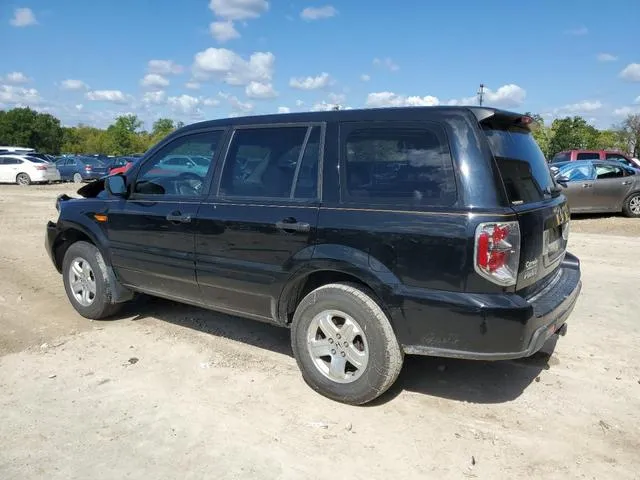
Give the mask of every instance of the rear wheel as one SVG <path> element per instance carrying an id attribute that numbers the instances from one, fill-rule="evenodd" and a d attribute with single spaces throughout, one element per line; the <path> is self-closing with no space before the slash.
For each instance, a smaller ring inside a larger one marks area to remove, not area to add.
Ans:
<path id="1" fill-rule="evenodd" d="M 625 202 L 623 206 L 623 213 L 628 217 L 640 217 L 640 192 L 636 192 L 628 197 Z"/>
<path id="2" fill-rule="evenodd" d="M 31 180 L 28 174 L 24 173 L 21 173 L 16 176 L 16 183 L 19 185 L 23 186 L 27 186 L 31 184 Z"/>
<path id="3" fill-rule="evenodd" d="M 357 405 L 372 401 L 387 390 L 396 380 L 402 367 L 403 355 L 388 318 L 367 289 L 355 284 L 337 283 L 323 286 L 309 293 L 298 305 L 293 320 L 291 334 L 293 352 L 307 384 L 319 393 L 336 401 Z"/>
<path id="4" fill-rule="evenodd" d="M 80 173 L 75 173 L 73 176 L 73 182 L 76 183 L 80 183 L 84 180 L 83 179 Z"/>
<path id="5" fill-rule="evenodd" d="M 110 278 L 106 269 L 106 265 L 99 250 L 92 244 L 80 241 L 71 245 L 65 253 L 62 271 L 65 290 L 71 303 L 78 313 L 87 319 L 102 319 L 114 314 L 122 305 L 111 303 L 114 286 L 110 284 Z"/>

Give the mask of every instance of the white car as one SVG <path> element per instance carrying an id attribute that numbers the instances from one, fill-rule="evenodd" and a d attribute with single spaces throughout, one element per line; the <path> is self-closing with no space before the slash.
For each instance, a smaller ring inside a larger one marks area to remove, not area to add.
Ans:
<path id="1" fill-rule="evenodd" d="M 27 185 L 34 183 L 60 181 L 60 175 L 55 165 L 38 158 L 30 157 L 27 155 L 10 155 L 0 155 L 0 183 L 16 183 L 20 185 Z"/>

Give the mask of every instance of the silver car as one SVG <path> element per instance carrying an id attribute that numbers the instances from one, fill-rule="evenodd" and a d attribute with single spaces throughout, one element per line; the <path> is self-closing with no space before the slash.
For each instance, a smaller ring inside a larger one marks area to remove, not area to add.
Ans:
<path id="1" fill-rule="evenodd" d="M 629 217 L 640 217 L 640 170 L 615 162 L 591 160 L 566 162 L 552 169 L 556 182 L 562 186 L 562 190 L 567 198 L 571 213 L 622 212 Z"/>

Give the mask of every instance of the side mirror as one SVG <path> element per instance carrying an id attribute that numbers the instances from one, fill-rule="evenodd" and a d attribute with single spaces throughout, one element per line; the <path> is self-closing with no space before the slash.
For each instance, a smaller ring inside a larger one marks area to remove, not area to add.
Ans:
<path id="1" fill-rule="evenodd" d="M 118 197 L 125 197 L 127 193 L 126 183 L 123 175 L 116 174 L 106 177 L 105 182 L 105 188 L 110 195 Z"/>
<path id="2" fill-rule="evenodd" d="M 561 175 L 555 178 L 555 180 L 556 182 L 565 188 L 567 188 L 568 185 L 566 184 L 569 182 L 569 178 Z"/>

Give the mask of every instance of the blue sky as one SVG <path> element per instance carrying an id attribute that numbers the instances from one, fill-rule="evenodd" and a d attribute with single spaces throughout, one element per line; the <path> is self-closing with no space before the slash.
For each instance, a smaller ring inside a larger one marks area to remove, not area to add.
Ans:
<path id="1" fill-rule="evenodd" d="M 335 104 L 350 107 L 476 103 L 475 94 L 481 81 L 487 86 L 486 104 L 539 113 L 548 118 L 580 114 L 602 128 L 619 121 L 628 113 L 640 113 L 640 2 L 628 0 L 507 2 L 498 0 L 433 2 L 424 1 L 338 0 L 329 3 L 310 0 L 55 0 L 7 0 L 0 7 L 0 108 L 25 105 L 57 115 L 68 126 L 80 122 L 105 127 L 119 114 L 136 113 L 149 125 L 154 119 L 165 116 L 190 122 L 233 115 L 325 109 Z"/>

